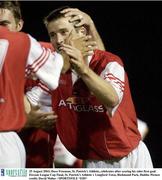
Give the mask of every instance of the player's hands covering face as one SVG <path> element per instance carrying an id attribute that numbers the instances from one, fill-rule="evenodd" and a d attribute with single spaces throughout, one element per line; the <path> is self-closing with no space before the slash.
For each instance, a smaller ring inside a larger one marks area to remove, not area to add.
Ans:
<path id="1" fill-rule="evenodd" d="M 67 43 L 74 47 L 80 50 L 84 58 L 90 55 L 93 55 L 93 52 L 96 48 L 97 50 L 97 45 L 95 41 L 92 40 L 90 35 L 82 37 L 74 38 L 69 39 L 69 43 Z"/>
<path id="2" fill-rule="evenodd" d="M 62 44 L 61 50 L 62 50 L 70 57 L 69 59 L 70 65 L 71 63 L 72 68 L 74 68 L 77 73 L 81 75 L 82 74 L 84 74 L 87 69 L 87 66 L 85 62 L 84 61 L 83 55 L 82 54 L 80 50 L 70 45 L 66 44 Z"/>

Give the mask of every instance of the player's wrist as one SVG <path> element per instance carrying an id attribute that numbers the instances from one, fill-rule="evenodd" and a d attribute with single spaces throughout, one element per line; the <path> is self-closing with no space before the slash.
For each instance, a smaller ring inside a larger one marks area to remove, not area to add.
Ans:
<path id="1" fill-rule="evenodd" d="M 88 76 L 89 74 L 89 70 L 88 66 L 85 65 L 78 73 L 81 78 L 84 78 Z"/>

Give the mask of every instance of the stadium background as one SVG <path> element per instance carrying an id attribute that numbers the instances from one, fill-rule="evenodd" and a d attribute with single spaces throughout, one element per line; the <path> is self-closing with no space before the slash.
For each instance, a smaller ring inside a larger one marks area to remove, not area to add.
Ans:
<path id="1" fill-rule="evenodd" d="M 24 31 L 29 33 L 39 40 L 44 41 L 49 41 L 47 32 L 43 24 L 42 19 L 52 10 L 61 6 L 68 5 L 68 6 L 78 8 L 84 11 L 90 15 L 94 21 L 107 50 L 112 52 L 120 56 L 124 62 L 126 71 L 127 71 L 130 83 L 132 94 L 138 117 L 147 123 L 149 127 L 149 133 L 146 138 L 145 141 L 150 151 L 154 166 L 159 168 L 162 167 L 162 97 L 162 74 L 161 76 L 162 68 L 162 10 L 162 2 L 145 1 L 141 2 L 137 1 L 132 2 L 130 1 L 80 1 L 25 1 L 21 3 L 23 18 L 25 22 L 23 30 Z"/>

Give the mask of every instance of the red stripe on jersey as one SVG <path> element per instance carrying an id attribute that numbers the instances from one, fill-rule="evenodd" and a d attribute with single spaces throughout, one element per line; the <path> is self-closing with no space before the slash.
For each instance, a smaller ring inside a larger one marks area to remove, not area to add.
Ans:
<path id="1" fill-rule="evenodd" d="M 122 92 L 124 91 L 125 83 L 118 78 L 116 77 L 111 73 L 107 73 L 104 75 L 104 79 L 108 79 L 107 78 L 111 81 L 112 81 L 118 85 Z"/>
<path id="2" fill-rule="evenodd" d="M 30 65 L 30 64 L 25 68 L 28 69 L 32 66 L 32 65 L 38 61 L 39 61 L 39 60 L 43 55 L 45 52 L 45 48 L 43 46 L 42 49 L 43 50 L 41 55 L 35 60 L 33 64 Z"/>
<path id="3" fill-rule="evenodd" d="M 51 92 L 48 88 L 48 87 L 43 84 L 40 82 L 39 82 L 37 86 L 38 86 L 45 91 L 50 94 L 51 94 Z"/>
<path id="4" fill-rule="evenodd" d="M 34 69 L 38 66 L 36 65 L 40 65 L 38 64 L 42 62 L 43 60 L 44 62 L 45 57 L 46 59 L 47 52 L 45 49 L 44 52 L 43 52 L 41 57 L 39 57 L 39 60 L 35 60 L 38 62 L 35 62 L 31 65 L 30 66 L 28 69 L 27 73 L 25 74 L 29 75 L 32 71 L 33 73 Z"/>
<path id="5" fill-rule="evenodd" d="M 43 52 L 42 53 L 39 57 L 39 58 L 35 60 L 33 64 L 27 66 L 26 69 L 26 74 L 28 75 L 32 72 L 35 67 L 35 65 L 36 67 L 38 63 L 39 64 L 45 57 L 47 53 L 47 49 L 46 51 L 45 48 L 43 48 Z"/>
<path id="6" fill-rule="evenodd" d="M 44 59 L 40 62 L 39 62 L 33 71 L 35 74 L 40 68 L 41 67 L 45 64 L 48 59 L 50 55 L 49 49 L 46 54 L 46 58 L 45 56 Z"/>

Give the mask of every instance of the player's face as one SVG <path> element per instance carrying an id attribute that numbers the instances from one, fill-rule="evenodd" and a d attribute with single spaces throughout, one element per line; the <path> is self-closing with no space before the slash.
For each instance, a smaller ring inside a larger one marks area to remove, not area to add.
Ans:
<path id="1" fill-rule="evenodd" d="M 20 24 L 22 22 L 16 22 L 16 19 L 15 19 L 13 14 L 10 10 L 6 9 L 0 8 L 0 25 L 3 26 L 7 27 L 10 31 L 15 31 L 13 32 L 20 31 L 22 27 Z"/>
<path id="2" fill-rule="evenodd" d="M 47 25 L 47 29 L 49 34 L 50 40 L 52 44 L 56 50 L 58 52 L 62 54 L 64 61 L 64 63 L 62 73 L 66 73 L 70 68 L 71 66 L 69 60 L 69 56 L 68 56 L 63 52 L 59 50 L 63 43 L 66 44 L 70 44 L 70 40 L 77 38 L 81 36 L 83 36 L 83 34 L 78 31 L 74 28 L 74 24 L 69 22 L 70 18 L 71 17 L 63 17 L 51 22 Z"/>
<path id="3" fill-rule="evenodd" d="M 59 49 L 63 43 L 68 44 L 69 44 L 69 40 L 74 37 L 78 35 L 78 34 L 75 29 L 73 24 L 68 22 L 70 18 L 68 17 L 63 17 L 58 19 L 54 21 L 53 21 L 48 24 L 47 29 L 49 34 L 50 40 L 57 52 L 58 51 L 59 53 Z"/>

